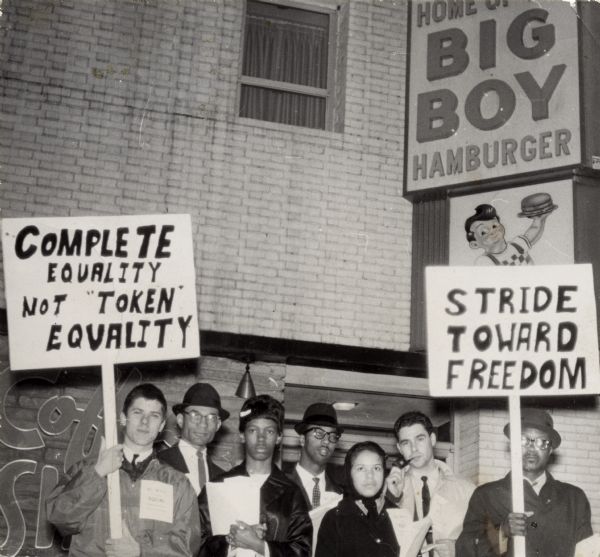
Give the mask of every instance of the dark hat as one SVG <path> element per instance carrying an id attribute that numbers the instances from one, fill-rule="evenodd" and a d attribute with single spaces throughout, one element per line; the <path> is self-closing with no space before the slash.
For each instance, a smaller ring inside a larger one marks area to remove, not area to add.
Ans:
<path id="1" fill-rule="evenodd" d="M 262 418 L 269 419 L 275 422 L 278 428 L 278 432 L 281 434 L 283 430 L 284 418 L 284 407 L 280 402 L 269 395 L 261 394 L 250 398 L 244 401 L 240 410 L 239 419 L 239 431 L 243 433 L 247 425 L 251 420 Z"/>
<path id="2" fill-rule="evenodd" d="M 534 408 L 523 408 L 521 411 L 521 427 L 524 428 L 530 427 L 542 431 L 548 435 L 550 439 L 552 447 L 555 449 L 561 445 L 561 438 L 558 432 L 554 429 L 553 420 L 549 413 L 545 410 Z M 507 423 L 504 428 L 504 434 L 508 437 L 510 437 L 510 423 Z"/>
<path id="3" fill-rule="evenodd" d="M 303 434 L 312 426 L 327 426 L 336 428 L 339 435 L 343 432 L 343 428 L 338 425 L 337 416 L 335 409 L 332 404 L 324 403 L 314 403 L 306 408 L 302 421 L 298 423 L 293 427 L 298 434 Z"/>
<path id="4" fill-rule="evenodd" d="M 182 413 L 188 406 L 193 405 L 210 407 L 215 408 L 219 411 L 219 416 L 222 421 L 226 420 L 230 415 L 228 411 L 222 408 L 219 394 L 209 383 L 196 383 L 188 389 L 184 396 L 183 402 L 173 406 L 173 411 L 175 415 Z"/>

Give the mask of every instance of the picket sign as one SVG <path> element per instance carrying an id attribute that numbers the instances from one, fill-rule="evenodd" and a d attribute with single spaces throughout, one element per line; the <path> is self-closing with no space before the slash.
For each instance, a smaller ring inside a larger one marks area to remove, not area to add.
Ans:
<path id="1" fill-rule="evenodd" d="M 190 215 L 144 215 L 2 219 L 2 241 L 11 371 L 92 366 L 101 367 L 104 429 L 106 449 L 118 444 L 114 368 L 115 364 L 197 358 L 200 354 L 191 220 Z M 119 470 L 107 475 L 110 537 L 122 538 Z"/>
<path id="2" fill-rule="evenodd" d="M 516 513 L 524 513 L 524 495 L 521 444 L 521 419 L 520 396 L 509 396 L 509 421 L 511 425 L 510 430 L 511 466 L 512 510 Z M 515 536 L 513 541 L 515 557 L 525 557 L 526 553 L 525 540 L 524 536 Z"/>
<path id="3" fill-rule="evenodd" d="M 595 301 L 592 266 L 588 264 L 554 266 L 426 267 L 426 299 L 429 389 L 433 397 L 485 397 L 508 398 L 510 429 L 512 496 L 513 512 L 524 513 L 524 499 L 521 444 L 521 396 L 594 395 L 600 393 L 600 373 Z M 525 537 L 514 536 L 515 557 L 525 557 Z"/>
<path id="4" fill-rule="evenodd" d="M 113 447 L 118 443 L 116 423 L 116 410 L 114 372 L 114 368 L 112 362 L 104 362 L 101 369 L 104 425 L 105 443 L 107 448 Z M 108 501 L 110 538 L 122 538 L 122 533 L 120 487 L 119 473 L 118 470 L 108 474 L 107 479 L 107 487 Z"/>

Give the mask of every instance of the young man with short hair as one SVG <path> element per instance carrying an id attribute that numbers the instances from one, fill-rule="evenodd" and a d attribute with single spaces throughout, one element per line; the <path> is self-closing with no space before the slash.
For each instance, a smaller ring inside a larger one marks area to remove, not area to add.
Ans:
<path id="1" fill-rule="evenodd" d="M 239 416 L 239 429 L 245 450 L 245 458 L 242 463 L 215 480 L 221 481 L 244 475 L 260 487 L 259 524 L 250 525 L 239 521 L 231 525 L 229 535 L 212 536 L 206 489 L 201 492 L 199 499 L 203 540 L 200 555 L 206 557 L 224 557 L 231 548 L 240 548 L 252 551 L 257 555 L 268 557 L 310 557 L 312 542 L 312 524 L 304 498 L 299 488 L 285 476 L 273 462 L 275 450 L 281 442 L 283 430 L 284 410 L 280 402 L 268 395 L 259 395 L 246 400 L 243 404 Z"/>
<path id="2" fill-rule="evenodd" d="M 159 557 L 194 556 L 199 548 L 200 537 L 198 508 L 194 490 L 185 475 L 158 461 L 153 449 L 153 444 L 165 425 L 167 406 L 163 393 L 154 385 L 147 383 L 135 386 L 126 397 L 120 417 L 120 422 L 124 429 L 124 442 L 108 449 L 102 447 L 96 460 L 84 460 L 72 467 L 48 497 L 47 504 L 48 519 L 64 535 L 73 535 L 68 555 L 91 557 Z M 106 475 L 116 471 L 119 475 L 121 498 L 123 534 L 122 538 L 110 538 Z M 153 496 L 156 507 L 153 513 L 144 502 Z"/>
<path id="3" fill-rule="evenodd" d="M 436 543 L 434 557 L 454 557 L 455 541 L 462 530 L 462 523 L 470 497 L 475 487 L 472 483 L 455 475 L 447 464 L 434 458 L 434 448 L 437 442 L 437 438 L 433 424 L 428 416 L 418 411 L 411 411 L 400 416 L 394 426 L 398 449 L 406 464 L 403 468 L 393 466 L 387 480 L 388 491 L 398 500 L 398 506 L 405 508 L 414 516 L 420 518 L 429 515 L 432 520 L 432 527 L 425 541 Z M 456 557 L 462 557 L 461 553 L 456 553 Z"/>

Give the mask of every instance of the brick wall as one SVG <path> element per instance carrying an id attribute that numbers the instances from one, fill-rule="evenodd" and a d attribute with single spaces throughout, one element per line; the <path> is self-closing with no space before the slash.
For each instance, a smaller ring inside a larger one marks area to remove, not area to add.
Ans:
<path id="1" fill-rule="evenodd" d="M 479 452 L 479 415 L 476 405 L 461 403 L 456 406 L 454 413 L 455 431 L 456 473 L 474 482 L 478 482 Z"/>
<path id="2" fill-rule="evenodd" d="M 338 20 L 340 29 L 338 82 L 345 79 L 344 132 L 328 132 L 242 119 L 237 116 L 238 77 L 241 55 L 243 3 L 238 1 L 70 0 L 6 0 L 2 3 L 0 57 L 3 70 L 0 83 L 0 201 L 4 217 L 183 212 L 192 213 L 198 286 L 200 325 L 204 329 L 401 350 L 408 348 L 409 322 L 411 228 L 411 205 L 401 197 L 406 17 L 405 2 L 343 1 Z"/>

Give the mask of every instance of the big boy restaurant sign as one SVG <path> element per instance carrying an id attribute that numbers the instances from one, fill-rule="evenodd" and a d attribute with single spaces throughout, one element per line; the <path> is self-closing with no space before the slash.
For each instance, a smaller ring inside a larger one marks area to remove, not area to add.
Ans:
<path id="1" fill-rule="evenodd" d="M 576 8 L 566 1 L 544 0 L 533 2 L 518 0 L 418 0 L 411 3 L 410 36 L 410 52 L 406 170 L 406 193 L 578 164 L 581 160 L 577 20 Z"/>
<path id="2" fill-rule="evenodd" d="M 494 397 L 596 394 L 600 392 L 600 375 L 595 300 L 591 265 L 456 267 L 430 267 L 426 268 L 428 353 L 431 396 L 458 397 Z"/>

